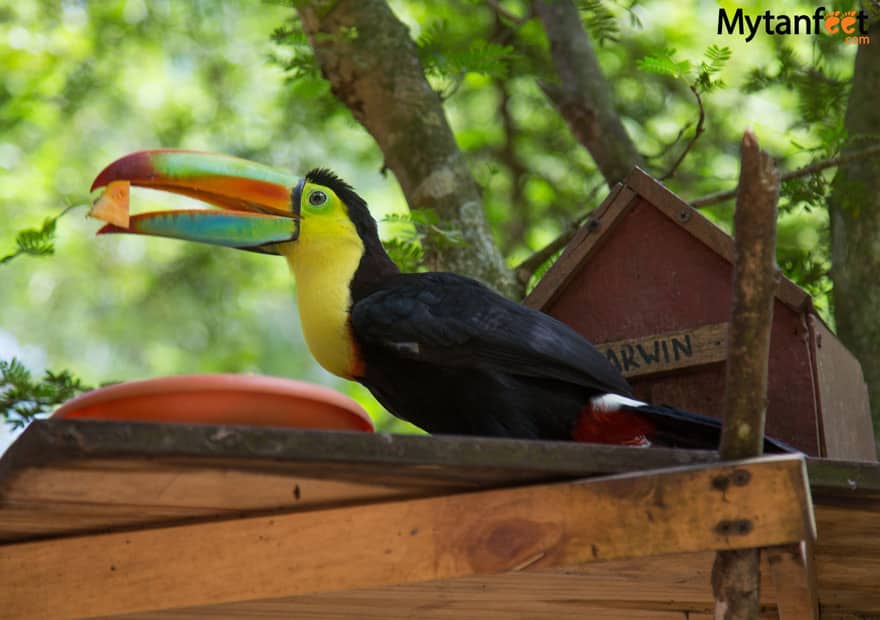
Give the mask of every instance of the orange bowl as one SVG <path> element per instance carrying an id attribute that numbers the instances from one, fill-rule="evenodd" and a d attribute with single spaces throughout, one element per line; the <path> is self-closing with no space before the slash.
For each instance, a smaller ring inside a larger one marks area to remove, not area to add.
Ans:
<path id="1" fill-rule="evenodd" d="M 230 374 L 171 376 L 116 384 L 85 393 L 67 402 L 54 412 L 52 418 L 185 423 L 221 424 L 362 431 L 373 432 L 373 424 L 367 413 L 353 400 L 328 388 L 304 382 L 274 377 Z"/>

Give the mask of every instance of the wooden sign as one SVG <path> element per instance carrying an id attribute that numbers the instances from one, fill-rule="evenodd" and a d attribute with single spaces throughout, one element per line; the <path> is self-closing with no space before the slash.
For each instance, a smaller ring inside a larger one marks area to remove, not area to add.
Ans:
<path id="1" fill-rule="evenodd" d="M 626 377 L 640 376 L 723 361 L 727 354 L 727 343 L 728 323 L 724 322 L 695 328 L 631 339 L 604 343 L 597 346 L 615 368 Z"/>

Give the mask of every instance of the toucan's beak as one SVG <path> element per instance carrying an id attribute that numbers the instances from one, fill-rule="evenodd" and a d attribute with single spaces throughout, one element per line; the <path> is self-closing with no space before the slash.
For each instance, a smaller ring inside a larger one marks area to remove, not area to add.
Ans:
<path id="1" fill-rule="evenodd" d="M 122 184 L 156 189 L 192 197 L 218 208 L 220 210 L 179 210 L 138 214 L 128 218 L 126 192 L 124 225 L 108 224 L 97 233 L 128 233 L 160 236 L 270 253 L 278 253 L 272 248 L 276 244 L 296 240 L 299 233 L 299 193 L 302 181 L 298 177 L 260 164 L 229 156 L 201 152 L 163 149 L 137 152 L 118 159 L 106 167 L 96 178 L 91 189 L 110 188 Z"/>

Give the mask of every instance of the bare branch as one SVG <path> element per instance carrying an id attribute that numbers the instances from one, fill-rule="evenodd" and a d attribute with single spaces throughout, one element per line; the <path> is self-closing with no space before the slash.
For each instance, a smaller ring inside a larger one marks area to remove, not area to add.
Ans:
<path id="1" fill-rule="evenodd" d="M 666 173 L 660 176 L 658 180 L 663 181 L 674 176 L 676 171 L 701 135 L 704 131 L 705 111 L 701 97 L 698 91 L 694 85 L 688 86 L 696 99 L 699 111 L 698 120 L 694 134 L 685 147 L 682 152 Z"/>
<path id="2" fill-rule="evenodd" d="M 559 234 L 554 240 L 524 260 L 514 268 L 514 274 L 519 284 L 526 285 L 537 269 L 556 253 L 564 248 L 575 235 L 580 226 L 586 221 L 593 209 L 591 209 L 582 213 L 570 222 L 564 231 Z M 585 203 L 590 204 L 604 184 L 600 183 L 591 190 L 586 198 Z"/>
<path id="3" fill-rule="evenodd" d="M 576 7 L 570 0 L 535 0 L 533 6 L 544 27 L 550 46 L 553 64 L 558 80 L 540 83 L 541 88 L 565 120 L 576 139 L 588 150 L 609 186 L 621 181 L 634 166 L 644 164 L 641 157 L 625 129 L 613 105 L 610 86 L 603 74 Z"/>
<path id="4" fill-rule="evenodd" d="M 524 183 L 528 173 L 528 169 L 520 159 L 515 146 L 515 139 L 518 130 L 510 108 L 511 97 L 506 83 L 502 80 L 495 80 L 496 89 L 499 95 L 498 112 L 501 119 L 504 139 L 502 144 L 496 150 L 496 155 L 499 161 L 507 168 L 510 175 L 511 192 L 510 197 L 510 209 L 504 237 L 501 241 L 501 249 L 504 254 L 508 253 L 514 245 L 522 241 L 527 229 L 527 219 L 528 210 L 524 194 Z"/>
<path id="5" fill-rule="evenodd" d="M 526 285 L 531 278 L 540 266 L 548 260 L 556 253 L 564 248 L 575 235 L 580 225 L 579 221 L 575 220 L 567 227 L 565 231 L 548 244 L 524 260 L 514 268 L 514 274 L 519 283 Z"/>
<path id="6" fill-rule="evenodd" d="M 753 133 L 746 130 L 742 142 L 742 162 L 734 221 L 735 231 L 735 251 L 733 293 L 728 345 L 722 433 L 719 451 L 722 459 L 729 460 L 758 456 L 763 452 L 764 430 L 767 401 L 768 367 L 773 306 L 779 274 L 775 260 L 777 204 L 780 184 L 780 176 L 771 158 L 760 149 Z M 757 618 L 760 608 L 760 554 L 758 549 L 719 551 L 713 568 L 712 583 L 716 601 L 715 617 L 724 620 L 749 620 Z"/>
<path id="7" fill-rule="evenodd" d="M 815 162 L 806 166 L 782 174 L 780 178 L 782 182 L 811 175 L 817 172 L 855 161 L 880 156 L 880 143 L 858 150 Z M 733 189 L 715 193 L 694 200 L 690 203 L 693 208 L 701 208 L 727 201 L 736 197 L 738 189 Z"/>
<path id="8" fill-rule="evenodd" d="M 488 5 L 498 16 L 507 20 L 519 27 L 526 23 L 530 18 L 531 16 L 521 17 L 504 8 L 498 0 L 487 0 Z"/>
<path id="9" fill-rule="evenodd" d="M 753 134 L 747 130 L 742 141 L 742 163 L 736 209 L 734 216 L 735 240 L 734 279 L 724 405 L 724 427 L 720 451 L 723 459 L 747 458 L 761 454 L 763 446 L 763 432 L 767 393 L 767 369 L 774 296 L 779 274 L 775 260 L 776 221 L 780 176 L 770 156 L 761 151 Z"/>
<path id="10" fill-rule="evenodd" d="M 642 155 L 646 160 L 654 160 L 662 158 L 676 145 L 680 142 L 685 133 L 692 125 L 692 123 L 688 122 L 680 128 L 674 139 L 668 143 L 660 147 L 660 149 L 654 154 L 648 154 L 643 152 Z"/>

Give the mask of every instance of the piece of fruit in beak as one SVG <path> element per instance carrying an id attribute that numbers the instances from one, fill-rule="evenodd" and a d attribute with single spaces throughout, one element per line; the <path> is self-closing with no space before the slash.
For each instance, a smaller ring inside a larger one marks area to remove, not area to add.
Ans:
<path id="1" fill-rule="evenodd" d="M 88 214 L 89 216 L 103 221 L 123 229 L 127 229 L 130 223 L 129 208 L 130 181 L 113 181 L 108 184 L 96 200 Z"/>

